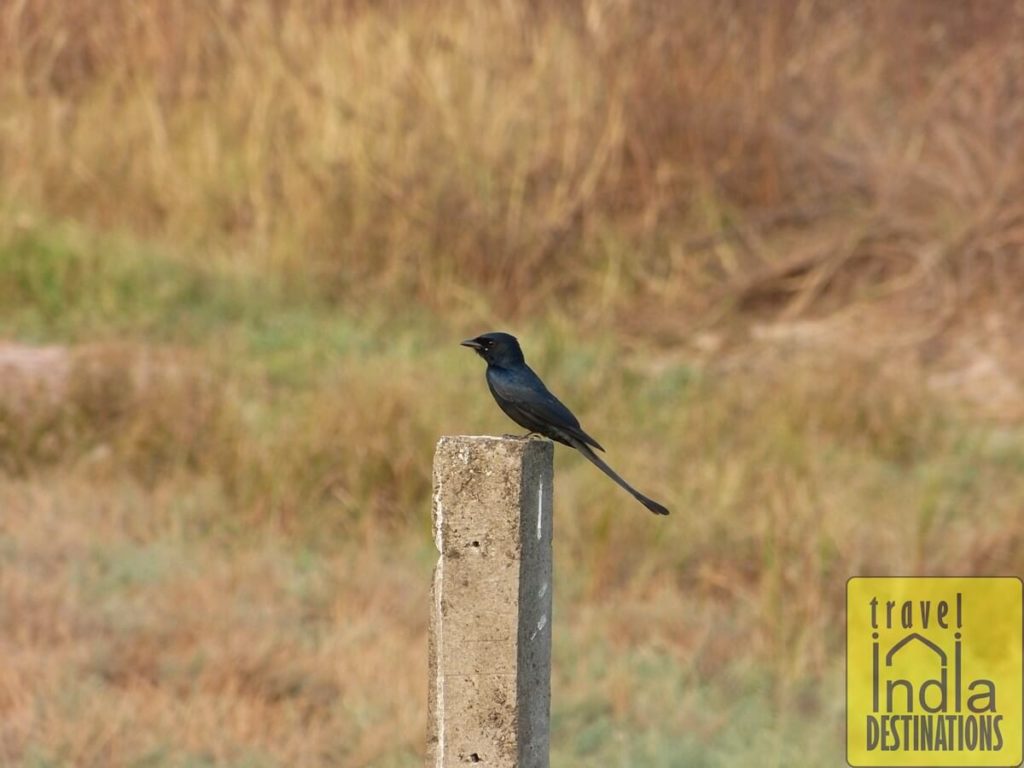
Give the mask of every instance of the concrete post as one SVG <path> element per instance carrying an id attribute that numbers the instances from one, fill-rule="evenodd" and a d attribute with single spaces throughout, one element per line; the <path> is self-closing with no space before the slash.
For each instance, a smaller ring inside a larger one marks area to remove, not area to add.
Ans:
<path id="1" fill-rule="evenodd" d="M 553 444 L 547 441 L 488 437 L 456 436 L 440 438 L 434 458 L 433 491 L 434 537 L 440 556 L 433 575 L 430 654 L 427 768 L 450 768 L 475 764 L 492 768 L 547 768 L 549 764 L 550 662 L 551 645 Z"/>

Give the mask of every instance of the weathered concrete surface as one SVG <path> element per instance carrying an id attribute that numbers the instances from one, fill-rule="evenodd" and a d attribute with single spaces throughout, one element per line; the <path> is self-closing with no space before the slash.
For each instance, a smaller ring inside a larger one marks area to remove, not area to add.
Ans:
<path id="1" fill-rule="evenodd" d="M 433 510 L 435 542 L 441 555 L 434 573 L 429 655 L 430 663 L 427 767 L 444 768 L 475 764 L 492 768 L 546 768 L 549 764 L 550 660 L 551 645 L 553 445 L 548 441 L 489 437 L 455 436 L 441 438 L 435 452 Z"/>

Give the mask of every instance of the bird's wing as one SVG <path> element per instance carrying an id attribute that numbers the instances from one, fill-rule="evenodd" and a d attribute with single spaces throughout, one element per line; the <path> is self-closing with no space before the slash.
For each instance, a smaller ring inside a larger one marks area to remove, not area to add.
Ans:
<path id="1" fill-rule="evenodd" d="M 565 434 L 603 451 L 603 447 L 582 429 L 578 420 L 566 406 L 553 395 L 531 369 L 527 367 L 522 370 L 512 372 L 506 371 L 499 375 L 488 376 L 488 381 L 498 399 L 505 401 L 514 410 L 525 416 L 527 421 L 550 427 Z M 536 429 L 531 425 L 523 425 L 552 437 L 545 429 Z"/>

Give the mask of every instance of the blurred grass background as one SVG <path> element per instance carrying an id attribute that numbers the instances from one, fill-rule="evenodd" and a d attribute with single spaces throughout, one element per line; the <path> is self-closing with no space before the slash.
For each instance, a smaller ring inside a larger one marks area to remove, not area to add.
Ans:
<path id="1" fill-rule="evenodd" d="M 1024 312 L 1024 7 L 1019 2 L 778 0 L 496 2 L 17 0 L 0 5 L 0 764 L 18 766 L 407 766 L 421 763 L 425 734 L 427 592 L 434 555 L 429 535 L 430 456 L 438 434 L 508 431 L 461 339 L 492 328 L 516 332 L 534 366 L 610 450 L 611 464 L 674 512 L 657 521 L 569 452 L 558 453 L 553 764 L 559 766 L 843 766 L 843 588 L 852 574 L 1024 574 Z"/>

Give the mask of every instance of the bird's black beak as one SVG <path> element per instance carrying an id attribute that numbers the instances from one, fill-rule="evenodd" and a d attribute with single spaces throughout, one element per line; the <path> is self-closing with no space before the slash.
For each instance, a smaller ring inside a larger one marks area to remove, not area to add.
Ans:
<path id="1" fill-rule="evenodd" d="M 461 346 L 469 347 L 475 350 L 480 351 L 483 347 L 481 343 L 476 339 L 468 339 L 461 342 Z"/>

